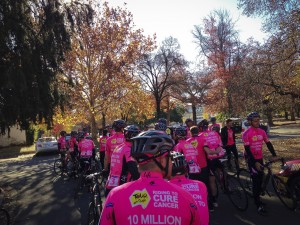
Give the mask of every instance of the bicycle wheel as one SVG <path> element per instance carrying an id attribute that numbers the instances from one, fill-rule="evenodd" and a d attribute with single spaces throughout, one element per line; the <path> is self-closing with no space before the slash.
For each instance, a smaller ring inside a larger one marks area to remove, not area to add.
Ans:
<path id="1" fill-rule="evenodd" d="M 97 225 L 99 221 L 99 217 L 96 211 L 96 210 L 95 206 L 93 202 L 91 202 L 89 203 L 88 214 L 88 223 L 86 224 L 91 225 Z"/>
<path id="2" fill-rule="evenodd" d="M 276 194 L 280 200 L 288 209 L 293 210 L 296 208 L 296 199 L 294 199 L 293 195 L 288 186 L 278 177 L 274 175 L 273 175 L 271 179 L 272 179 L 272 185 Z"/>
<path id="3" fill-rule="evenodd" d="M 253 197 L 253 192 L 252 187 L 253 187 L 251 175 L 249 171 L 245 169 L 240 169 L 237 173 L 237 177 L 242 186 L 246 192 L 248 196 Z"/>
<path id="4" fill-rule="evenodd" d="M 63 167 L 61 159 L 56 159 L 54 162 L 54 171 L 56 175 L 61 175 L 61 174 L 63 171 Z"/>
<path id="5" fill-rule="evenodd" d="M 68 160 L 67 163 L 66 168 L 67 174 L 70 178 L 74 173 L 74 164 L 72 160 Z"/>
<path id="6" fill-rule="evenodd" d="M 6 210 L 1 208 L 0 211 L 0 225 L 9 225 L 10 223 L 10 218 L 9 214 Z"/>
<path id="7" fill-rule="evenodd" d="M 247 210 L 248 206 L 248 198 L 246 192 L 242 186 L 237 178 L 231 175 L 227 175 L 226 182 L 225 193 L 229 198 L 232 203 L 238 210 L 243 211 Z"/>

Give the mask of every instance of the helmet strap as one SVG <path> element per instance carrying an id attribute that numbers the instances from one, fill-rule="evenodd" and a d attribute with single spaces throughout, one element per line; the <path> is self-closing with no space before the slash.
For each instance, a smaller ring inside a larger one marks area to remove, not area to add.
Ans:
<path id="1" fill-rule="evenodd" d="M 166 177 L 168 174 L 169 164 L 168 166 L 170 157 L 168 157 L 167 158 L 166 164 L 165 168 L 162 166 L 160 162 L 158 162 L 156 158 L 153 158 L 153 160 L 160 169 L 166 173 Z M 169 156 L 169 154 L 167 155 Z"/>

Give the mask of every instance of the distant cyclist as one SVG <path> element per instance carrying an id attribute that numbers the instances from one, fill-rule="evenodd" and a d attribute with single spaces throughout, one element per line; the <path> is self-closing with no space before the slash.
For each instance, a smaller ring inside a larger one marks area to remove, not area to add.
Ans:
<path id="1" fill-rule="evenodd" d="M 248 114 L 247 119 L 251 126 L 251 127 L 244 132 L 242 138 L 243 140 L 248 167 L 251 174 L 253 186 L 253 194 L 254 200 L 257 210 L 259 214 L 265 214 L 266 211 L 260 197 L 261 192 L 261 188 L 264 174 L 263 169 L 263 142 L 265 142 L 269 151 L 275 159 L 277 159 L 275 150 L 272 144 L 269 140 L 267 136 L 265 131 L 259 127 L 260 119 L 260 115 L 256 112 L 252 112 Z"/>
<path id="2" fill-rule="evenodd" d="M 113 130 L 114 128 L 115 134 L 108 138 L 106 143 L 106 147 L 105 154 L 103 172 L 103 176 L 107 177 L 109 173 L 110 167 L 111 156 L 114 149 L 124 142 L 125 140 L 123 132 L 126 125 L 125 121 L 120 119 L 118 119 L 114 121 L 112 126 Z"/>
<path id="3" fill-rule="evenodd" d="M 78 136 L 79 141 L 78 142 L 78 147 L 79 155 L 81 166 L 82 169 L 84 166 L 84 161 L 88 160 L 91 161 L 91 159 L 95 157 L 95 146 L 93 141 L 89 139 L 85 138 L 85 136 L 84 132 L 81 132 Z"/>
<path id="4" fill-rule="evenodd" d="M 189 142 L 186 141 L 187 133 L 187 131 L 185 127 L 179 127 L 175 128 L 175 136 L 178 140 L 178 144 L 175 145 L 174 151 L 184 154 L 186 161 L 187 159 L 188 165 L 188 170 L 189 178 L 195 180 L 200 180 L 200 170 L 201 172 L 200 166 L 197 159 L 198 153 L 197 149 Z"/>
<path id="5" fill-rule="evenodd" d="M 71 137 L 68 142 L 69 150 L 68 148 L 69 155 L 69 157 L 70 155 L 73 160 L 76 155 L 78 151 L 77 133 L 76 131 L 71 131 Z"/>
<path id="6" fill-rule="evenodd" d="M 219 133 L 220 133 L 220 123 L 219 125 L 216 121 L 216 118 L 215 117 L 211 117 L 210 119 L 211 125 L 209 125 L 208 130 L 211 131 L 213 130 L 213 127 L 215 131 Z"/>
<path id="7" fill-rule="evenodd" d="M 191 137 L 192 137 L 190 130 L 191 127 L 194 126 L 194 123 L 192 119 L 188 118 L 185 120 L 185 121 L 187 133 L 187 139 Z"/>
<path id="8" fill-rule="evenodd" d="M 102 134 L 99 139 L 100 148 L 99 150 L 100 154 L 100 158 L 101 168 L 104 168 L 104 160 L 106 148 L 106 143 L 108 138 L 109 138 L 108 134 L 108 130 L 107 129 L 103 129 Z"/>
<path id="9" fill-rule="evenodd" d="M 117 147 L 113 152 L 111 156 L 111 163 L 109 176 L 106 185 L 106 197 L 112 188 L 116 187 L 129 181 L 139 179 L 139 174 L 136 161 L 130 155 L 130 151 L 132 144 L 131 139 L 140 133 L 140 131 L 138 127 L 134 125 L 130 125 L 125 128 L 124 131 L 125 142 Z"/>
<path id="10" fill-rule="evenodd" d="M 198 206 L 200 212 L 201 218 L 201 224 L 204 225 L 208 225 L 209 223 L 209 214 L 208 210 L 207 197 L 208 195 L 206 186 L 203 182 L 187 178 L 188 172 L 188 164 L 185 158 L 184 154 L 182 154 L 178 152 L 171 152 L 172 160 L 173 164 L 172 169 L 172 177 L 170 181 L 172 183 L 177 185 L 181 187 L 187 191 L 192 195 Z"/>
<path id="11" fill-rule="evenodd" d="M 58 150 L 60 154 L 64 154 L 64 156 L 67 150 L 67 142 L 65 137 L 66 135 L 66 131 L 61 131 L 60 133 L 60 137 L 57 142 L 58 142 Z"/>
<path id="12" fill-rule="evenodd" d="M 126 183 L 111 190 L 106 200 L 100 219 L 99 225 L 117 225 L 150 224 L 169 224 L 192 225 L 200 225 L 200 214 L 195 201 L 190 194 L 181 188 L 164 180 L 164 178 L 171 178 L 172 162 L 170 156 L 170 152 L 174 146 L 174 141 L 167 135 L 155 130 L 141 133 L 137 136 L 133 138 L 133 142 L 131 150 L 131 156 L 135 158 L 139 165 L 139 171 L 141 176 L 138 180 Z"/>

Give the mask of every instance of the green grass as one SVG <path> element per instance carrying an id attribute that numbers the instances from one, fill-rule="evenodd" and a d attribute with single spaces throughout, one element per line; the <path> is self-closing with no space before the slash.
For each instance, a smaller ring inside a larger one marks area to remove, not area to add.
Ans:
<path id="1" fill-rule="evenodd" d="M 0 159 L 16 158 L 17 157 L 21 155 L 34 154 L 35 152 L 35 145 L 30 145 L 32 146 L 11 146 L 0 148 Z"/>

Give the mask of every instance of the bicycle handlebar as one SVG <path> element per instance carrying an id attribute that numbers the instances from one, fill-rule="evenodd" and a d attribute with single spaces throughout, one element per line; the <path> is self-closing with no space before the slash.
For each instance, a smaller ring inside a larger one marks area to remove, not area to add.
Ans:
<path id="1" fill-rule="evenodd" d="M 281 162 L 283 166 L 285 162 L 283 157 L 273 160 L 270 160 L 264 164 L 263 163 L 263 167 L 268 167 L 275 162 L 281 161 Z"/>

